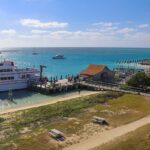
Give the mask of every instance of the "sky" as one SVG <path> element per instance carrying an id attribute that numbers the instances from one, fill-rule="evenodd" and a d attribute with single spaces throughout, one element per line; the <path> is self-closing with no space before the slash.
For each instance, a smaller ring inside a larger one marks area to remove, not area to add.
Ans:
<path id="1" fill-rule="evenodd" d="M 150 47 L 150 0 L 0 0 L 0 48 L 7 47 Z"/>

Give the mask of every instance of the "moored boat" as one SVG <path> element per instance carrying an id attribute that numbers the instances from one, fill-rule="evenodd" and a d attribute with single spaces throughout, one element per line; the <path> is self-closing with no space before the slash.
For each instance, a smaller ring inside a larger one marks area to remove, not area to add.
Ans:
<path id="1" fill-rule="evenodd" d="M 54 55 L 56 56 L 52 57 L 52 59 L 65 59 L 64 55 Z"/>
<path id="2" fill-rule="evenodd" d="M 31 53 L 34 55 L 38 55 L 38 53 L 36 52 Z"/>
<path id="3" fill-rule="evenodd" d="M 40 74 L 39 70 L 32 68 L 30 68 L 20 69 L 15 66 L 14 62 L 10 61 L 3 61 L 1 62 L 0 63 L 0 92 L 4 91 L 15 90 L 23 89 L 27 88 L 29 80 L 30 81 L 39 81 L 40 77 L 39 76 L 39 72 Z"/>

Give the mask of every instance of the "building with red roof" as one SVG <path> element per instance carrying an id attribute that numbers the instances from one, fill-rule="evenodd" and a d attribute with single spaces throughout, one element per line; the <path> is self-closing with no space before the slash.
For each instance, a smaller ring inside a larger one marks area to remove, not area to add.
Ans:
<path id="1" fill-rule="evenodd" d="M 103 80 L 107 81 L 105 80 L 110 80 L 112 79 L 114 75 L 113 71 L 110 70 L 107 66 L 103 65 L 94 64 L 90 64 L 87 68 L 80 72 L 80 77 L 84 79 L 91 80 L 100 80 L 105 81 Z"/>

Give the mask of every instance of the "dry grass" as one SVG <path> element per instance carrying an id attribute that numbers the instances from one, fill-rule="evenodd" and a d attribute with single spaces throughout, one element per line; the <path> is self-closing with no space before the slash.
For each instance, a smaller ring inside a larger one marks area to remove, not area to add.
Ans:
<path id="1" fill-rule="evenodd" d="M 93 149 L 94 150 L 150 150 L 150 138 L 147 136 L 150 135 L 150 124 L 149 124 L 147 125 L 146 125 L 122 137 L 117 139 L 116 140 L 109 143 L 105 144 L 100 147 Z"/>
<path id="2" fill-rule="evenodd" d="M 68 144 L 72 144 L 75 142 L 77 142 L 90 131 L 91 133 L 100 132 L 104 128 L 96 125 L 91 125 L 91 119 L 93 115 L 97 115 L 106 118 L 109 122 L 111 127 L 114 127 L 131 122 L 138 119 L 150 114 L 150 99 L 143 96 L 127 94 L 124 95 L 119 97 L 113 98 L 109 95 L 107 98 L 99 95 L 92 96 L 88 96 L 83 98 L 74 99 L 66 102 L 62 102 L 51 106 L 44 106 L 40 108 L 35 108 L 28 111 L 22 111 L 18 113 L 14 113 L 10 119 L 7 115 L 7 118 L 9 118 L 0 125 L 2 127 L 4 124 L 10 128 L 14 129 L 14 134 L 5 140 L 0 142 L 1 150 L 11 150 L 17 147 L 20 150 L 57 150 L 61 149 Z M 56 128 L 64 132 L 67 137 L 68 141 L 64 142 L 65 143 L 55 141 L 49 137 L 48 132 L 51 128 Z"/>

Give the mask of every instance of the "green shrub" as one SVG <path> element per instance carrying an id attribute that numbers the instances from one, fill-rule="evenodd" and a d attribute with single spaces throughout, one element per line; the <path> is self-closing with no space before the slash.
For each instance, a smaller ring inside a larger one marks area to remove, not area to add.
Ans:
<path id="1" fill-rule="evenodd" d="M 150 77 L 143 72 L 140 72 L 136 74 L 131 78 L 127 81 L 127 83 L 129 86 L 138 87 L 145 87 L 150 86 Z"/>
<path id="2" fill-rule="evenodd" d="M 0 123 L 4 122 L 6 120 L 4 118 L 0 117 Z"/>

